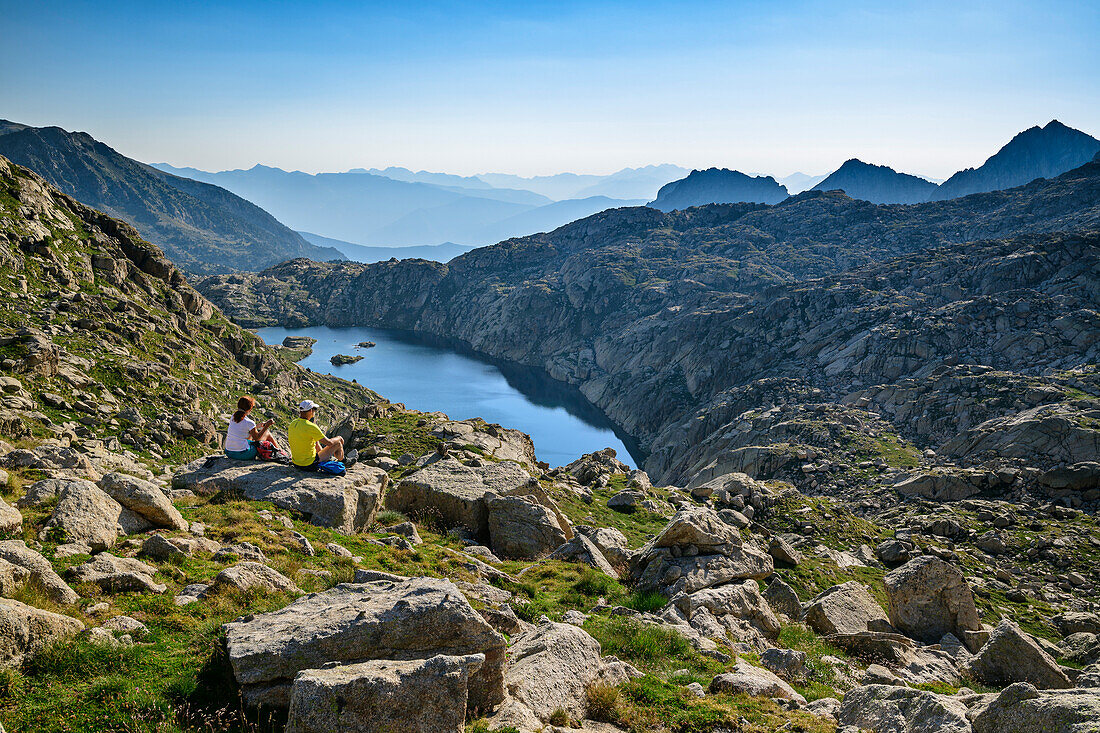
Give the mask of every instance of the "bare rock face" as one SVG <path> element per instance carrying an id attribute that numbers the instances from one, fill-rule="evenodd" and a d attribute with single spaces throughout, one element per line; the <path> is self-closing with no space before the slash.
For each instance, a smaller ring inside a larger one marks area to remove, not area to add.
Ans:
<path id="1" fill-rule="evenodd" d="M 64 605 L 70 605 L 79 600 L 79 596 L 54 570 L 51 563 L 39 553 L 28 548 L 22 540 L 0 541 L 0 558 L 29 571 L 29 579 L 39 585 L 51 601 Z"/>
<path id="2" fill-rule="evenodd" d="M 761 651 L 769 646 L 768 640 L 775 640 L 780 630 L 780 622 L 759 590 L 756 581 L 748 580 L 704 589 L 691 594 L 680 593 L 669 601 L 681 612 L 690 625 L 702 634 L 708 636 L 728 635 L 731 639 L 748 644 Z"/>
<path id="3" fill-rule="evenodd" d="M 772 672 L 752 665 L 739 658 L 733 671 L 716 676 L 712 681 L 709 688 L 710 693 L 726 692 L 733 693 L 741 693 L 753 696 L 790 699 L 802 704 L 806 702 L 805 698 Z"/>
<path id="4" fill-rule="evenodd" d="M 578 533 L 574 538 L 558 547 L 548 556 L 553 559 L 583 563 L 599 570 L 614 579 L 620 578 L 618 573 L 594 542 L 587 537 Z"/>
<path id="5" fill-rule="evenodd" d="M 54 512 L 43 526 L 42 537 L 56 536 L 66 542 L 85 545 L 92 551 L 104 550 L 114 545 L 121 530 L 120 519 L 123 507 L 108 495 L 90 482 L 68 482 L 61 492 Z"/>
<path id="6" fill-rule="evenodd" d="M 430 517 L 438 520 L 446 527 L 463 527 L 479 538 L 487 538 L 489 533 L 489 513 L 487 500 L 495 496 L 503 496 L 530 484 L 534 479 L 519 466 L 511 462 L 493 463 L 476 467 L 467 466 L 452 458 L 447 458 L 431 464 L 405 477 L 386 496 L 386 507 L 416 517 Z"/>
<path id="7" fill-rule="evenodd" d="M 21 528 L 22 522 L 22 515 L 17 509 L 9 505 L 2 499 L 0 499 L 0 531 L 5 533 L 16 532 Z"/>
<path id="8" fill-rule="evenodd" d="M 540 559 L 566 542 L 568 538 L 555 515 L 549 508 L 522 497 L 507 496 L 491 498 L 487 501 L 489 534 L 493 553 L 504 558 Z"/>
<path id="9" fill-rule="evenodd" d="M 84 623 L 71 617 L 42 610 L 14 600 L 0 598 L 0 667 L 17 667 L 25 660 L 55 641 L 75 635 L 84 629 Z"/>
<path id="10" fill-rule="evenodd" d="M 865 587 L 857 581 L 850 581 L 831 587 L 809 601 L 804 608 L 804 617 L 807 624 L 817 632 L 824 635 L 843 634 L 854 634 L 871 630 L 881 630 L 889 626 L 887 616 Z"/>
<path id="11" fill-rule="evenodd" d="M 329 733 L 336 730 L 351 733 L 384 733 L 392 730 L 410 733 L 462 733 L 465 723 L 470 676 L 484 664 L 484 654 L 462 656 L 437 655 L 425 660 L 377 660 L 300 672 L 293 680 L 286 733 Z"/>
<path id="12" fill-rule="evenodd" d="M 662 531 L 650 542 L 642 548 L 634 559 L 632 574 L 638 586 L 644 590 L 658 590 L 670 596 L 680 592 L 689 593 L 735 580 L 762 579 L 774 571 L 773 559 L 765 552 L 751 543 L 743 543 L 737 530 L 724 522 L 711 509 L 689 508 L 677 512 Z"/>
<path id="13" fill-rule="evenodd" d="M 960 639 L 969 631 L 977 631 L 982 628 L 971 590 L 962 573 L 957 567 L 931 555 L 924 555 L 916 558 L 887 574 L 884 579 L 888 602 L 888 613 L 891 624 L 910 637 L 928 643 L 934 643 L 950 632 Z"/>
<path id="14" fill-rule="evenodd" d="M 97 555 L 91 560 L 83 564 L 70 568 L 68 572 L 76 580 L 80 582 L 94 583 L 108 593 L 139 592 L 164 593 L 167 589 L 167 585 L 156 583 L 153 579 L 157 569 L 137 560 L 118 557 L 105 552 Z"/>
<path id="15" fill-rule="evenodd" d="M 508 651 L 508 663 L 503 680 L 509 697 L 492 723 L 498 727 L 513 725 L 521 729 L 537 728 L 548 721 L 556 710 L 563 710 L 575 718 L 583 718 L 585 711 L 585 688 L 598 678 L 601 668 L 601 645 L 586 632 L 571 624 L 547 622 L 533 628 L 517 637 Z"/>
<path id="16" fill-rule="evenodd" d="M 1056 661 L 1014 623 L 1006 619 L 1001 621 L 991 634 L 989 639 L 971 660 L 964 671 L 989 685 L 1007 685 L 1017 682 L 1026 682 L 1040 689 L 1065 689 L 1074 686 Z"/>
<path id="17" fill-rule="evenodd" d="M 269 593 L 279 592 L 300 593 L 304 592 L 289 579 L 277 571 L 259 562 L 245 561 L 222 570 L 215 578 L 208 589 L 212 592 L 231 588 L 240 591 L 246 591 L 257 588 Z"/>
<path id="18" fill-rule="evenodd" d="M 1097 723 L 1100 719 L 1100 691 L 1093 689 L 1076 689 L 1061 691 L 1041 691 L 1024 681 L 1009 686 L 987 703 L 976 707 L 970 712 L 973 733 L 1003 733 L 1009 731 L 1016 733 L 1090 733 L 1097 729 Z"/>
<path id="19" fill-rule="evenodd" d="M 10 597 L 18 590 L 23 587 L 30 576 L 30 571 L 23 567 L 9 562 L 0 558 L 0 597 Z"/>
<path id="20" fill-rule="evenodd" d="M 868 685 L 855 688 L 846 692 L 837 716 L 839 726 L 853 726 L 860 730 L 872 730 L 878 733 L 970 733 L 971 727 L 967 717 L 967 706 L 957 698 L 916 689 L 891 685 Z"/>
<path id="21" fill-rule="evenodd" d="M 487 709 L 503 700 L 504 637 L 491 628 L 471 606 L 453 582 L 431 578 L 397 579 L 357 584 L 342 584 L 323 592 L 305 596 L 277 611 L 246 618 L 226 625 L 228 658 L 248 706 L 288 707 L 291 682 L 300 671 L 322 668 L 330 663 L 352 663 L 379 659 L 398 660 L 422 659 L 440 654 L 456 656 L 485 654 L 485 664 L 469 678 L 469 703 L 472 708 Z"/>
<path id="22" fill-rule="evenodd" d="M 361 464 L 354 464 L 343 477 L 306 473 L 295 468 L 275 463 L 238 461 L 222 456 L 209 456 L 188 464 L 172 477 L 173 489 L 188 489 L 199 495 L 210 495 L 221 492 L 255 501 L 269 501 L 277 507 L 305 515 L 315 525 L 333 528 L 344 533 L 355 533 L 370 525 L 380 508 L 383 495 L 390 482 L 386 471 Z"/>
<path id="23" fill-rule="evenodd" d="M 182 531 L 187 530 L 189 525 L 165 494 L 155 484 L 127 474 L 114 472 L 106 474 L 99 482 L 99 486 L 118 503 L 143 517 L 155 526 Z"/>

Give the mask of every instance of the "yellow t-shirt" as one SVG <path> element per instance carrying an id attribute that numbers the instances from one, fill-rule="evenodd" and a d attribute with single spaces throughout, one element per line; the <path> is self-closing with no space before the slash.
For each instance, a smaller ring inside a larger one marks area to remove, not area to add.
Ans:
<path id="1" fill-rule="evenodd" d="M 297 466 L 310 466 L 317 457 L 316 442 L 326 438 L 325 434 L 311 421 L 303 418 L 296 418 L 290 424 L 288 430 L 288 439 L 292 460 Z"/>

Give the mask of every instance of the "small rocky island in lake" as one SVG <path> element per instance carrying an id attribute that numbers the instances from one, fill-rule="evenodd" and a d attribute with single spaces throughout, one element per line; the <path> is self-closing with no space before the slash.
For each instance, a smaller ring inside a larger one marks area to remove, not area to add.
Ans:
<path id="1" fill-rule="evenodd" d="M 358 344 L 356 348 L 372 348 L 376 346 L 375 342 L 371 341 L 363 341 Z"/>
<path id="2" fill-rule="evenodd" d="M 355 356 L 340 354 L 336 354 L 330 358 L 331 365 L 338 366 L 352 364 L 364 359 L 362 356 Z"/>

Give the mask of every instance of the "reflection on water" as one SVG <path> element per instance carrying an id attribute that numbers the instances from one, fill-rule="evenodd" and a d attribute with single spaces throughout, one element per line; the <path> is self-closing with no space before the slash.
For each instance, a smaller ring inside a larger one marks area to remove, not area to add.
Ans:
<path id="1" fill-rule="evenodd" d="M 572 387 L 552 379 L 538 369 L 490 360 L 457 343 L 407 332 L 370 328 L 343 328 L 311 327 L 295 329 L 267 328 L 256 331 L 270 344 L 278 344 L 287 336 L 308 336 L 318 340 L 311 355 L 300 362 L 302 366 L 350 380 L 354 379 L 391 400 L 424 411 L 441 411 L 458 420 L 477 416 L 489 422 L 524 431 L 532 436 L 538 458 L 554 466 L 566 464 L 583 454 L 611 446 L 623 462 L 636 467 L 644 457 L 630 437 L 620 434 L 605 416 Z M 329 359 L 339 353 L 365 357 L 357 363 L 336 367 Z M 375 348 L 356 349 L 357 343 L 373 340 Z"/>

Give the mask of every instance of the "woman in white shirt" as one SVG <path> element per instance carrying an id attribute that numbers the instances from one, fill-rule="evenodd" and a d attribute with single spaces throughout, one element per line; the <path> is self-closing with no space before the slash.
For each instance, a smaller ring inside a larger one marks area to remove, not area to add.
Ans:
<path id="1" fill-rule="evenodd" d="M 225 453 L 228 457 L 241 460 L 251 460 L 256 458 L 258 444 L 264 441 L 269 441 L 277 446 L 276 442 L 269 430 L 275 420 L 270 420 L 258 425 L 249 415 L 255 405 L 254 398 L 247 396 L 243 396 L 238 401 L 237 410 L 230 420 L 224 445 Z"/>

